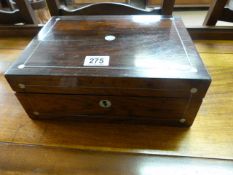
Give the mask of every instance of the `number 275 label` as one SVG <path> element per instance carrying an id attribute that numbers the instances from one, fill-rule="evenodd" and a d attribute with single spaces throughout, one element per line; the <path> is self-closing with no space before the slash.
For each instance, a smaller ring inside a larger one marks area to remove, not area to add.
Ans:
<path id="1" fill-rule="evenodd" d="M 109 62 L 110 58 L 109 56 L 87 56 L 85 57 L 84 66 L 109 66 Z"/>

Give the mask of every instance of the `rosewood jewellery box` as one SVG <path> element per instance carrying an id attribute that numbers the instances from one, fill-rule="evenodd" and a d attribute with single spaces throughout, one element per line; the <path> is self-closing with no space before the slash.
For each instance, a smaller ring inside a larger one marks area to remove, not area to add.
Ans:
<path id="1" fill-rule="evenodd" d="M 73 117 L 83 119 L 94 119 L 99 121 L 103 119 L 145 122 L 181 126 L 190 126 L 193 122 L 204 97 L 210 84 L 211 80 L 191 39 L 180 18 L 142 15 L 129 16 L 75 16 L 53 17 L 30 43 L 16 62 L 6 71 L 5 76 L 28 115 L 33 119 L 56 118 L 68 118 Z"/>

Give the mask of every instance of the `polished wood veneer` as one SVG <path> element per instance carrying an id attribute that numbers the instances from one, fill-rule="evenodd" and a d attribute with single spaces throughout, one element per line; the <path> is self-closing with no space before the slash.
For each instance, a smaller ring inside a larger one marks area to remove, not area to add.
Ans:
<path id="1" fill-rule="evenodd" d="M 85 16 L 81 17 L 53 17 L 28 46 L 20 57 L 5 74 L 8 81 L 31 118 L 50 118 L 78 116 L 82 118 L 86 116 L 93 117 L 115 119 L 122 116 L 128 120 L 141 120 L 157 122 L 185 126 L 191 125 L 208 88 L 211 80 L 180 18 L 173 18 L 158 16 Z M 84 66 L 85 56 L 110 56 L 109 66 Z M 101 108 L 100 100 L 110 101 L 111 105 L 107 108 Z M 105 40 L 106 36 L 115 36 L 113 41 Z"/>
<path id="2" fill-rule="evenodd" d="M 24 148 L 21 153 L 14 152 L 21 146 L 11 147 L 7 144 L 5 148 L 0 148 L 2 164 L 0 169 L 6 173 L 12 172 L 25 174 L 24 172 L 16 170 L 29 169 L 33 158 L 36 162 L 34 164 L 37 168 L 41 161 L 46 165 L 51 166 L 55 164 L 59 167 L 56 160 L 67 158 L 73 155 L 76 159 L 80 154 L 74 155 L 70 152 L 66 155 L 54 153 L 55 157 L 53 161 L 50 154 L 40 152 L 40 145 L 52 146 L 52 151 L 56 146 L 63 151 L 67 148 L 81 149 L 84 153 L 87 150 L 101 150 L 101 153 L 108 151 L 114 151 L 117 155 L 121 152 L 147 153 L 161 155 L 173 155 L 193 157 L 216 158 L 233 160 L 233 152 L 232 148 L 233 144 L 233 117 L 231 117 L 233 112 L 232 103 L 233 105 L 233 81 L 232 77 L 233 67 L 233 60 L 231 59 L 233 51 L 233 41 L 219 41 L 203 40 L 195 41 L 195 44 L 200 54 L 212 77 L 212 82 L 210 87 L 198 113 L 194 123 L 191 128 L 182 128 L 139 124 L 131 124 L 127 122 L 117 123 L 90 122 L 88 121 L 84 122 L 69 120 L 64 121 L 50 120 L 31 120 L 25 112 L 4 77 L 4 73 L 12 62 L 16 60 L 19 55 L 32 38 L 0 38 L 0 90 L 0 107 L 1 105 L 0 116 L 1 120 L 0 125 L 0 142 L 10 142 L 10 144 L 21 143 Z M 28 151 L 33 145 L 37 145 L 34 153 Z M 44 156 L 41 160 L 36 154 L 46 156 L 48 163 L 44 161 Z M 119 160 L 125 167 L 125 163 L 120 155 Z M 67 171 L 73 169 L 70 163 L 67 166 Z M 216 163 L 212 161 L 211 165 L 216 168 Z M 44 174 L 48 174 L 48 171 L 44 169 Z M 56 168 L 53 173 L 60 172 Z M 29 157 L 28 164 L 24 162 Z M 91 164 L 86 165 L 92 169 Z M 74 162 L 74 168 L 78 164 Z M 177 162 L 175 159 L 171 164 Z M 208 169 L 209 174 L 213 173 Z M 5 165 L 10 169 L 5 169 Z M 197 165 L 196 169 L 201 169 Z M 131 168 L 137 168 L 136 165 Z M 219 169 L 223 168 L 222 164 Z M 200 167 L 204 164 L 200 163 Z M 120 164 L 116 163 L 116 166 Z"/>

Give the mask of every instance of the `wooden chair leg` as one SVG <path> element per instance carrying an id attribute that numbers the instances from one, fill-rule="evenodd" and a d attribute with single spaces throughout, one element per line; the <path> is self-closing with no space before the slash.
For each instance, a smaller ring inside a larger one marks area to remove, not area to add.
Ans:
<path id="1" fill-rule="evenodd" d="M 212 4 L 211 4 L 206 17 L 204 21 L 203 25 L 210 26 L 215 26 L 218 20 L 221 16 L 225 6 L 228 0 L 213 0 Z"/>
<path id="2" fill-rule="evenodd" d="M 60 4 L 59 0 L 47 0 L 47 5 L 49 9 L 51 16 L 58 16 L 61 14 L 59 12 Z"/>
<path id="3" fill-rule="evenodd" d="M 19 8 L 20 12 L 21 15 L 25 22 L 25 23 L 32 24 L 36 24 L 38 23 L 32 8 L 28 0 L 16 0 L 17 7 Z"/>
<path id="4" fill-rule="evenodd" d="M 175 0 L 162 0 L 161 5 L 162 10 L 161 14 L 164 15 L 172 15 L 173 10 L 175 2 Z"/>

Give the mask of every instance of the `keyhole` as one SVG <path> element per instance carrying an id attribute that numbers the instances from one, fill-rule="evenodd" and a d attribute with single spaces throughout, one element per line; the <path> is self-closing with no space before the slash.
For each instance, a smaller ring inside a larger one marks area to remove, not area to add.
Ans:
<path id="1" fill-rule="evenodd" d="M 105 101 L 102 102 L 104 106 L 107 106 L 107 102 Z"/>
<path id="2" fill-rule="evenodd" d="M 100 106 L 104 108 L 110 108 L 111 106 L 111 102 L 108 100 L 101 100 L 99 103 Z"/>

